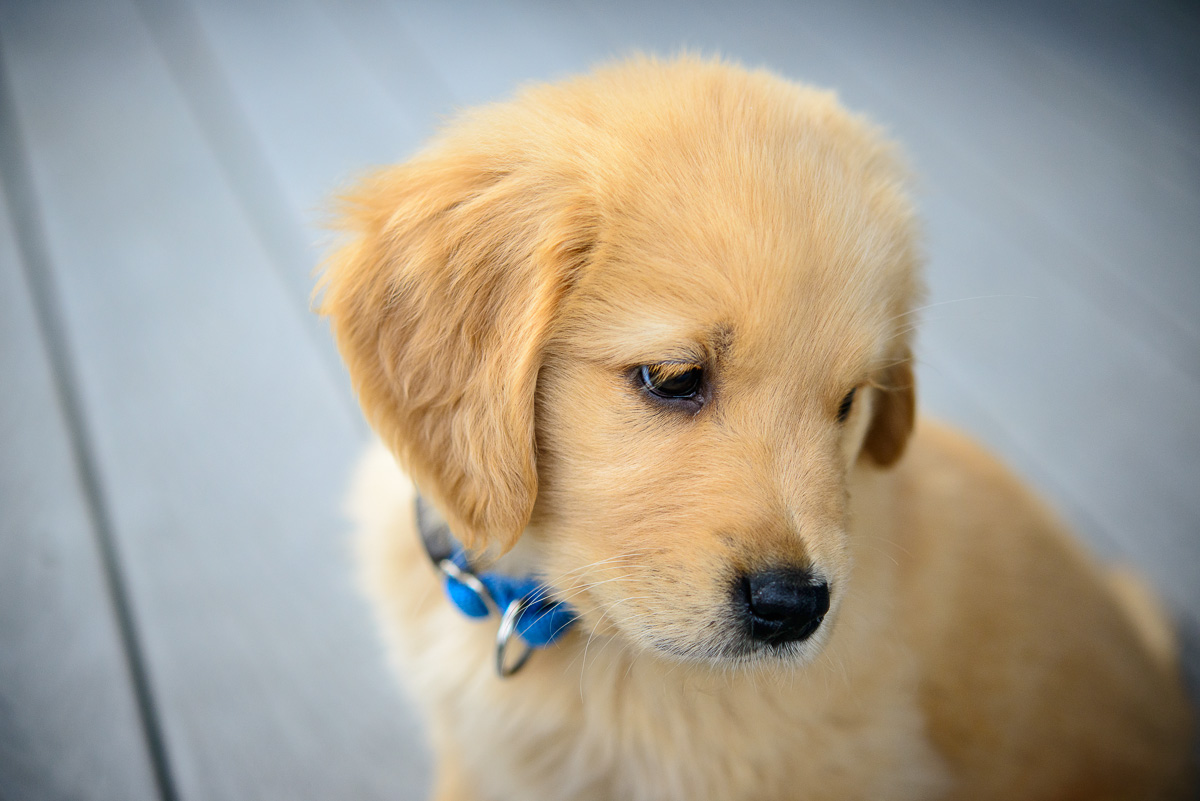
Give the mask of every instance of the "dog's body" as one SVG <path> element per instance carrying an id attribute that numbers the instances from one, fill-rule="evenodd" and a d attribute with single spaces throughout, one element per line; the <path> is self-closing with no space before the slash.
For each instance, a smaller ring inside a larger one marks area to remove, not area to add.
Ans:
<path id="1" fill-rule="evenodd" d="M 765 75 L 686 59 L 675 63 L 637 62 L 481 111 L 409 164 L 380 175 L 351 200 L 347 223 L 358 236 L 329 262 L 324 303 L 369 419 L 458 537 L 502 572 L 536 575 L 580 616 L 575 629 L 508 680 L 493 673 L 495 625 L 468 621 L 446 600 L 416 530 L 412 484 L 382 448 L 364 466 L 354 496 L 365 570 L 403 677 L 427 714 L 439 760 L 437 797 L 444 799 L 1165 799 L 1185 793 L 1190 719 L 1176 670 L 1170 631 L 1152 603 L 1097 569 L 1034 498 L 978 448 L 927 421 L 910 440 L 914 404 L 908 340 L 920 282 L 902 171 L 875 132 L 824 96 Z"/>

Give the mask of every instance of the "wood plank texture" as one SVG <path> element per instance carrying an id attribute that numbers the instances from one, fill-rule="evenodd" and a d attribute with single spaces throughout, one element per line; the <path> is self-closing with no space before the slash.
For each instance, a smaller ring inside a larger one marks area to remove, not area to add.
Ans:
<path id="1" fill-rule="evenodd" d="M 105 577 L 94 520 L 76 465 L 73 439 L 64 420 L 60 396 L 12 225 L 6 197 L 0 192 L 0 364 L 4 367 L 5 389 L 0 394 L 0 594 L 0 798 L 34 801 L 81 798 L 116 801 L 147 801 L 158 797 L 128 666 Z M 20 157 L 11 129 L 1 145 L 6 191 L 15 192 L 12 160 Z M 8 126 L 15 122 L 0 114 Z"/>
<path id="2" fill-rule="evenodd" d="M 233 100 L 281 181 L 285 210 L 310 242 L 318 231 L 335 193 L 357 175 L 372 167 L 394 163 L 408 156 L 431 127 L 434 118 L 414 119 L 410 110 L 398 104 L 343 38 L 324 11 L 306 0 L 289 3 L 286 16 L 266 4 L 249 4 L 228 0 L 210 0 L 194 8 L 195 31 L 207 41 L 214 60 L 224 74 L 238 76 L 230 85 Z M 308 247 L 308 261 L 297 265 L 297 276 L 311 291 L 314 248 Z M 196 59 L 180 66 L 193 73 L 212 68 Z"/>
<path id="3" fill-rule="evenodd" d="M 362 434 L 342 386 L 310 343 L 317 324 L 284 285 L 182 100 L 134 10 L 125 4 L 6 5 L 0 23 L 54 264 L 60 269 L 63 302 L 81 369 L 80 386 L 96 432 L 95 447 L 148 656 L 174 774 L 183 799 L 420 797 L 424 783 L 421 741 L 387 677 L 367 612 L 351 585 L 339 500 Z"/>

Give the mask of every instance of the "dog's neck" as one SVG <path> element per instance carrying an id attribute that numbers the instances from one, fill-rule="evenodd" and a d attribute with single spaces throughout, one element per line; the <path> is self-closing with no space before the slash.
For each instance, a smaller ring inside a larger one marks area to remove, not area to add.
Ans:
<path id="1" fill-rule="evenodd" d="M 530 545 L 527 537 L 521 536 L 514 547 L 506 553 L 498 555 L 486 549 L 480 552 L 469 552 L 470 563 L 479 570 L 515 577 L 538 575 L 539 567 L 535 554 L 537 549 Z M 435 564 L 447 557 L 456 549 L 462 547 L 444 518 L 434 505 L 418 495 L 417 504 L 417 515 L 418 531 L 424 543 L 426 551 Z"/>

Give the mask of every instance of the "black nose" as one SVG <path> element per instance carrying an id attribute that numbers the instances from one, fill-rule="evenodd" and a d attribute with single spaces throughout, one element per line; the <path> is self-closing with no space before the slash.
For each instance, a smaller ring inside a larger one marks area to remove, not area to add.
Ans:
<path id="1" fill-rule="evenodd" d="M 740 602 L 751 638 L 774 645 L 803 640 L 812 635 L 820 625 L 829 607 L 830 596 L 828 584 L 804 569 L 777 569 L 758 572 L 744 577 L 740 581 Z"/>

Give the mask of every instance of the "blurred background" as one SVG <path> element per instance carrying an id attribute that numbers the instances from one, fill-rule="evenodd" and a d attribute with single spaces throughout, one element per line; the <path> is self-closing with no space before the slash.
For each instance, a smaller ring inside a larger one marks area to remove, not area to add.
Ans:
<path id="1" fill-rule="evenodd" d="M 323 323 L 309 312 L 309 294 L 325 237 L 319 227 L 329 195 L 368 166 L 404 160 L 453 109 L 506 96 L 520 83 L 558 78 L 631 50 L 715 52 L 829 88 L 886 127 L 912 155 L 927 232 L 930 296 L 919 352 L 919 389 L 925 410 L 961 424 L 1003 454 L 1103 556 L 1136 564 L 1187 621 L 1200 612 L 1200 14 L 1191 2 L 1075 0 L 1012 2 L 608 2 L 389 3 L 382 0 L 0 0 L 0 417 L 0 799 L 422 799 L 429 780 L 422 736 L 388 674 L 366 605 L 357 596 L 340 502 L 349 469 L 368 436 Z"/>

